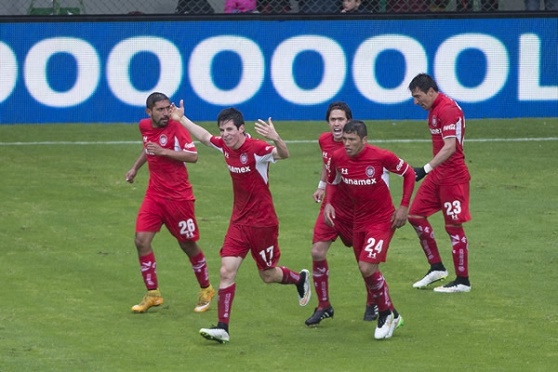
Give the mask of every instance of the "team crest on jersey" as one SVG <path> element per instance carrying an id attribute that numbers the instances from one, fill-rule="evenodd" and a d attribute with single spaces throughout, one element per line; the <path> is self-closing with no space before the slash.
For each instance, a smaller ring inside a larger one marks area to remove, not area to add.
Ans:
<path id="1" fill-rule="evenodd" d="M 240 160 L 241 164 L 246 164 L 248 161 L 248 157 L 246 153 L 242 153 L 240 156 Z"/>
<path id="2" fill-rule="evenodd" d="M 159 141 L 159 142 L 161 146 L 165 146 L 167 144 L 168 140 L 167 136 L 164 134 L 160 136 Z"/>
<path id="3" fill-rule="evenodd" d="M 437 117 L 434 115 L 432 118 L 431 122 L 433 127 L 436 127 L 437 125 Z"/>
<path id="4" fill-rule="evenodd" d="M 365 171 L 367 177 L 369 178 L 373 178 L 375 173 L 374 167 L 372 166 L 368 166 Z"/>

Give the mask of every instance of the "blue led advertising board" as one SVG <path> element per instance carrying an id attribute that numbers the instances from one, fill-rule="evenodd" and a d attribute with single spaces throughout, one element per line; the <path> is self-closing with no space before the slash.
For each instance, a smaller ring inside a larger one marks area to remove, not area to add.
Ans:
<path id="1" fill-rule="evenodd" d="M 407 85 L 416 73 L 427 72 L 436 78 L 441 90 L 454 98 L 472 118 L 558 117 L 558 17 L 530 18 L 437 19 L 373 20 L 369 19 L 289 20 L 281 19 L 233 20 L 85 22 L 0 23 L 0 124 L 81 122 L 86 123 L 136 122 L 143 114 L 147 95 L 154 91 L 164 92 L 176 102 L 184 98 L 187 116 L 198 121 L 213 121 L 222 108 L 232 106 L 239 108 L 248 120 L 271 117 L 277 120 L 322 120 L 328 103 L 334 100 L 345 100 L 362 119 L 423 119 L 426 114 L 414 106 Z"/>

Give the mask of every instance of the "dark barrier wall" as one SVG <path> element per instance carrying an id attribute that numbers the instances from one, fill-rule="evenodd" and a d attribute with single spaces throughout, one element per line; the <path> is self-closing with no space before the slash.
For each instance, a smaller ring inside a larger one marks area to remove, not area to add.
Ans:
<path id="1" fill-rule="evenodd" d="M 242 110 L 248 120 L 271 117 L 277 120 L 321 120 L 328 103 L 334 100 L 346 100 L 364 119 L 423 119 L 425 114 L 413 105 L 407 86 L 412 77 L 419 72 L 428 72 L 436 78 L 442 90 L 455 98 L 471 118 L 558 117 L 558 18 L 540 15 L 532 17 L 459 19 L 427 19 L 273 19 L 243 20 L 232 18 L 182 21 L 122 18 L 118 20 L 98 22 L 57 21 L 43 22 L 0 22 L 0 123 L 135 122 L 143 113 L 146 97 L 152 90 L 167 93 L 177 104 L 180 97 L 185 100 L 187 114 L 195 120 L 214 120 L 219 110 L 226 106 L 235 106 Z"/>

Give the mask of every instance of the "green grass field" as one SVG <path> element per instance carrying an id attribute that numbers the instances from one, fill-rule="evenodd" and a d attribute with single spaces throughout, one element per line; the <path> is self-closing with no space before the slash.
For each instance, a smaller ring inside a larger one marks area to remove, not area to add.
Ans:
<path id="1" fill-rule="evenodd" d="M 329 251 L 330 290 L 336 318 L 323 321 L 321 327 L 309 329 L 303 324 L 316 304 L 315 296 L 307 307 L 299 308 L 294 287 L 262 284 L 249 257 L 239 272 L 231 325 L 231 343 L 222 345 L 203 340 L 197 330 L 216 324 L 216 302 L 206 314 L 193 313 L 198 287 L 187 259 L 165 229 L 154 240 L 160 286 L 166 304 L 137 316 L 129 310 L 145 294 L 133 240 L 136 213 L 144 193 L 149 172 L 143 168 L 133 186 L 124 182 L 124 175 L 142 149 L 136 124 L 92 125 L 0 125 L 0 238 L 1 244 L 0 371 L 261 371 L 274 370 L 297 371 L 551 371 L 558 365 L 558 295 L 554 286 L 558 281 L 558 172 L 554 165 L 558 149 L 558 118 L 505 120 L 471 120 L 468 124 L 466 154 L 471 173 L 472 221 L 465 226 L 470 243 L 470 272 L 473 289 L 469 294 L 442 294 L 411 288 L 412 283 L 423 276 L 429 267 L 409 224 L 396 232 L 384 270 L 394 303 L 406 321 L 389 341 L 373 340 L 374 323 L 362 322 L 366 293 L 351 251 L 336 242 Z M 291 158 L 271 166 L 271 184 L 280 220 L 281 264 L 297 269 L 311 268 L 310 252 L 312 228 L 319 207 L 311 199 L 322 166 L 316 136 L 328 128 L 324 122 L 282 122 L 275 125 L 289 144 Z M 197 212 L 201 233 L 200 244 L 206 253 L 213 285 L 218 286 L 219 250 L 231 211 L 231 183 L 220 154 L 199 144 L 200 160 L 188 168 L 197 198 Z M 370 141 L 391 150 L 415 166 L 430 160 L 431 148 L 425 122 L 369 122 Z M 444 260 L 453 277 L 450 242 L 439 215 L 432 219 Z M 392 176 L 391 185 L 395 200 L 399 202 L 401 179 Z M 216 124 L 208 123 L 206 127 L 216 134 Z"/>

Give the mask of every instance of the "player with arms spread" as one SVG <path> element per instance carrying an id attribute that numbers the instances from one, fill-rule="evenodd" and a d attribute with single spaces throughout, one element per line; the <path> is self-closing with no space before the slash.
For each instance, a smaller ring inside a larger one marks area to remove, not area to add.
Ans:
<path id="1" fill-rule="evenodd" d="M 163 298 L 159 290 L 155 257 L 152 247 L 153 238 L 163 224 L 177 240 L 180 247 L 188 256 L 200 287 L 198 301 L 194 311 L 201 312 L 208 310 L 215 292 L 210 283 L 205 256 L 197 243 L 199 239 L 199 232 L 195 216 L 195 199 L 184 162 L 195 163 L 198 158 L 197 150 L 188 132 L 177 122 L 170 119 L 171 104 L 168 97 L 164 93 L 155 92 L 148 96 L 146 103 L 146 112 L 149 117 L 140 121 L 139 127 L 143 140 L 144 149 L 132 167 L 126 174 L 126 182 L 133 183 L 138 171 L 147 161 L 150 175 L 145 197 L 137 215 L 135 241 L 143 279 L 148 292 L 140 303 L 131 307 L 134 313 L 144 313 L 151 307 L 163 304 Z"/>
<path id="2" fill-rule="evenodd" d="M 403 324 L 403 318 L 396 310 L 391 300 L 387 283 L 379 268 L 379 264 L 386 261 L 389 245 L 396 229 L 406 224 L 409 203 L 413 192 L 415 175 L 412 168 L 404 161 L 391 152 L 367 143 L 367 128 L 364 122 L 352 119 L 343 129 L 343 139 L 344 149 L 337 150 L 332 156 L 329 169 L 324 215 L 326 222 L 335 227 L 337 217 L 335 208 L 329 201 L 335 197 L 338 185 L 342 183 L 347 189 L 352 202 L 354 219 L 353 224 L 353 248 L 358 259 L 359 268 L 362 276 L 372 294 L 379 309 L 378 323 L 374 335 L 375 339 L 386 339 L 392 337 L 394 330 Z M 396 211 L 393 203 L 389 188 L 382 177 L 385 170 L 404 177 L 401 203 Z"/>
<path id="3" fill-rule="evenodd" d="M 311 296 L 310 277 L 308 270 L 296 272 L 282 266 L 277 266 L 281 255 L 278 243 L 279 224 L 269 187 L 269 164 L 288 157 L 289 152 L 285 143 L 276 131 L 270 117 L 267 122 L 259 119 L 255 126 L 256 132 L 275 144 L 271 145 L 264 141 L 249 137 L 245 132 L 243 114 L 234 108 L 228 108 L 221 111 L 217 119 L 221 136 L 217 137 L 184 116 L 183 100 L 178 107 L 173 107 L 172 118 L 178 121 L 205 145 L 220 151 L 223 155 L 232 180 L 233 192 L 233 208 L 229 226 L 220 253 L 221 257 L 220 282 L 218 293 L 218 323 L 216 327 L 200 329 L 200 333 L 204 338 L 222 343 L 230 342 L 229 325 L 232 306 L 236 290 L 235 277 L 246 255 L 250 253 L 256 263 L 260 277 L 264 283 L 276 283 L 296 286 L 300 306 L 306 306 Z"/>
<path id="4" fill-rule="evenodd" d="M 339 237 L 345 246 L 352 247 L 353 210 L 352 203 L 343 184 L 339 184 L 334 199 L 330 200 L 336 211 L 336 223 L 334 228 L 325 223 L 323 212 L 326 203 L 321 204 L 320 210 L 314 226 L 311 252 L 313 263 L 313 269 L 312 273 L 315 291 L 318 297 L 318 304 L 311 317 L 304 322 L 308 326 L 317 326 L 322 320 L 334 317 L 334 309 L 330 303 L 329 290 L 329 267 L 327 259 L 327 253 L 332 243 Z M 327 167 L 334 151 L 343 148 L 343 128 L 352 117 L 352 111 L 346 103 L 338 101 L 330 104 L 326 112 L 326 120 L 329 124 L 330 130 L 321 134 L 318 141 L 321 150 L 323 163 L 320 180 L 317 188 L 313 195 L 314 202 L 319 203 L 324 200 L 327 175 Z M 367 298 L 364 316 L 364 321 L 374 321 L 377 317 L 377 309 L 371 292 L 367 290 Z"/>
<path id="5" fill-rule="evenodd" d="M 412 285 L 416 288 L 423 288 L 448 276 L 448 272 L 442 262 L 432 228 L 427 218 L 439 211 L 443 211 L 445 229 L 451 240 L 453 261 L 457 279 L 443 286 L 436 287 L 433 291 L 446 293 L 469 292 L 471 288 L 468 271 L 468 241 L 462 224 L 470 220 L 469 203 L 469 188 L 470 176 L 465 160 L 463 145 L 465 134 L 465 120 L 463 112 L 456 102 L 439 91 L 437 84 L 429 75 L 423 73 L 416 76 L 409 84 L 409 89 L 416 104 L 429 111 L 428 124 L 432 139 L 433 157 L 424 167 L 415 168 L 417 182 L 425 178 L 417 191 L 409 213 L 409 222 L 417 233 L 422 248 L 430 265 L 430 269 L 422 279 Z"/>

